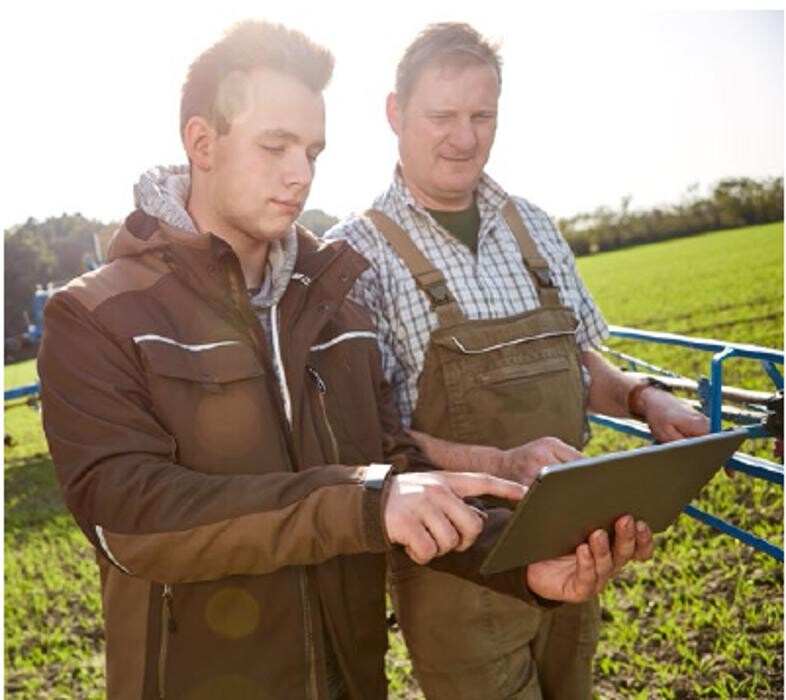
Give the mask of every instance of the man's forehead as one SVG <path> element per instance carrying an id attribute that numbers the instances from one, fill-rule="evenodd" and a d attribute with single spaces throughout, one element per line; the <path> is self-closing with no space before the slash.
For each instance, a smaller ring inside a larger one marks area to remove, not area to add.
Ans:
<path id="1" fill-rule="evenodd" d="M 419 75 L 410 98 L 417 97 L 419 101 L 427 103 L 448 100 L 464 101 L 468 96 L 466 92 L 466 78 L 477 76 L 481 77 L 482 81 L 478 86 L 482 88 L 474 91 L 473 97 L 478 98 L 481 93 L 484 100 L 495 105 L 499 95 L 499 83 L 497 75 L 493 68 L 484 63 L 477 61 L 459 63 L 449 62 L 435 63 L 424 68 Z"/>
<path id="2" fill-rule="evenodd" d="M 446 59 L 432 63 L 424 68 L 421 75 L 430 75 L 433 80 L 444 81 L 451 81 L 459 79 L 467 74 L 481 74 L 485 75 L 496 84 L 499 83 L 497 74 L 493 67 L 486 63 L 475 59 L 465 60 L 467 59 L 455 60 Z"/>
<path id="3" fill-rule="evenodd" d="M 325 109 L 322 95 L 313 91 L 296 78 L 277 71 L 257 69 L 234 81 L 227 95 L 230 99 L 225 102 L 231 108 L 227 110 L 230 123 L 251 132 L 256 136 L 264 136 L 290 141 L 315 140 L 324 139 Z"/>

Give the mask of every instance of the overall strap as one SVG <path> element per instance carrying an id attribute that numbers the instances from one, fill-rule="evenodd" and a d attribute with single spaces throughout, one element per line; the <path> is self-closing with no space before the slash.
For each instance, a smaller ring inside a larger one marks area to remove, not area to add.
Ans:
<path id="1" fill-rule="evenodd" d="M 542 307 L 552 307 L 561 305 L 558 289 L 554 284 L 547 261 L 542 257 L 524 223 L 513 201 L 509 198 L 501 210 L 508 225 L 514 234 L 521 252 L 523 262 L 533 281 Z"/>
<path id="2" fill-rule="evenodd" d="M 377 210 L 368 210 L 364 214 L 374 225 L 391 246 L 411 273 L 419 289 L 426 293 L 431 303 L 431 308 L 437 315 L 440 328 L 462 322 L 466 320 L 458 304 L 449 289 L 444 275 L 428 260 L 401 227 L 386 215 Z"/>

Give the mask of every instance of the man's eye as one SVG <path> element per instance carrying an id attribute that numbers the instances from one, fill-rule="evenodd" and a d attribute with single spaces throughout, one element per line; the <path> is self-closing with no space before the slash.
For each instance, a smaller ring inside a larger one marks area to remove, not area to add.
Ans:
<path id="1" fill-rule="evenodd" d="M 262 144 L 261 148 L 267 152 L 275 154 L 282 154 L 285 149 L 283 146 L 274 146 Z"/>

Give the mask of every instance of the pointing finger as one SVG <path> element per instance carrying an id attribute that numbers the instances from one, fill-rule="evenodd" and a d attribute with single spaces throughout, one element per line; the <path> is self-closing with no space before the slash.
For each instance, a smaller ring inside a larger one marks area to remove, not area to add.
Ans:
<path id="1" fill-rule="evenodd" d="M 459 498 L 488 495 L 508 500 L 520 500 L 526 492 L 526 488 L 518 483 L 485 474 L 462 472 L 442 473 L 448 485 Z"/>

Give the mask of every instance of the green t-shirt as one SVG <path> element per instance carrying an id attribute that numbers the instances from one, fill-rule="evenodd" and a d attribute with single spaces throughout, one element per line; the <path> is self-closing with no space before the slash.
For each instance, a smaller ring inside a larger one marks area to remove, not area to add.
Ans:
<path id="1" fill-rule="evenodd" d="M 457 239 L 469 247 L 473 254 L 477 254 L 478 235 L 480 226 L 480 215 L 477 205 L 474 201 L 469 208 L 459 211 L 440 211 L 429 209 L 428 210 L 435 220 Z"/>

